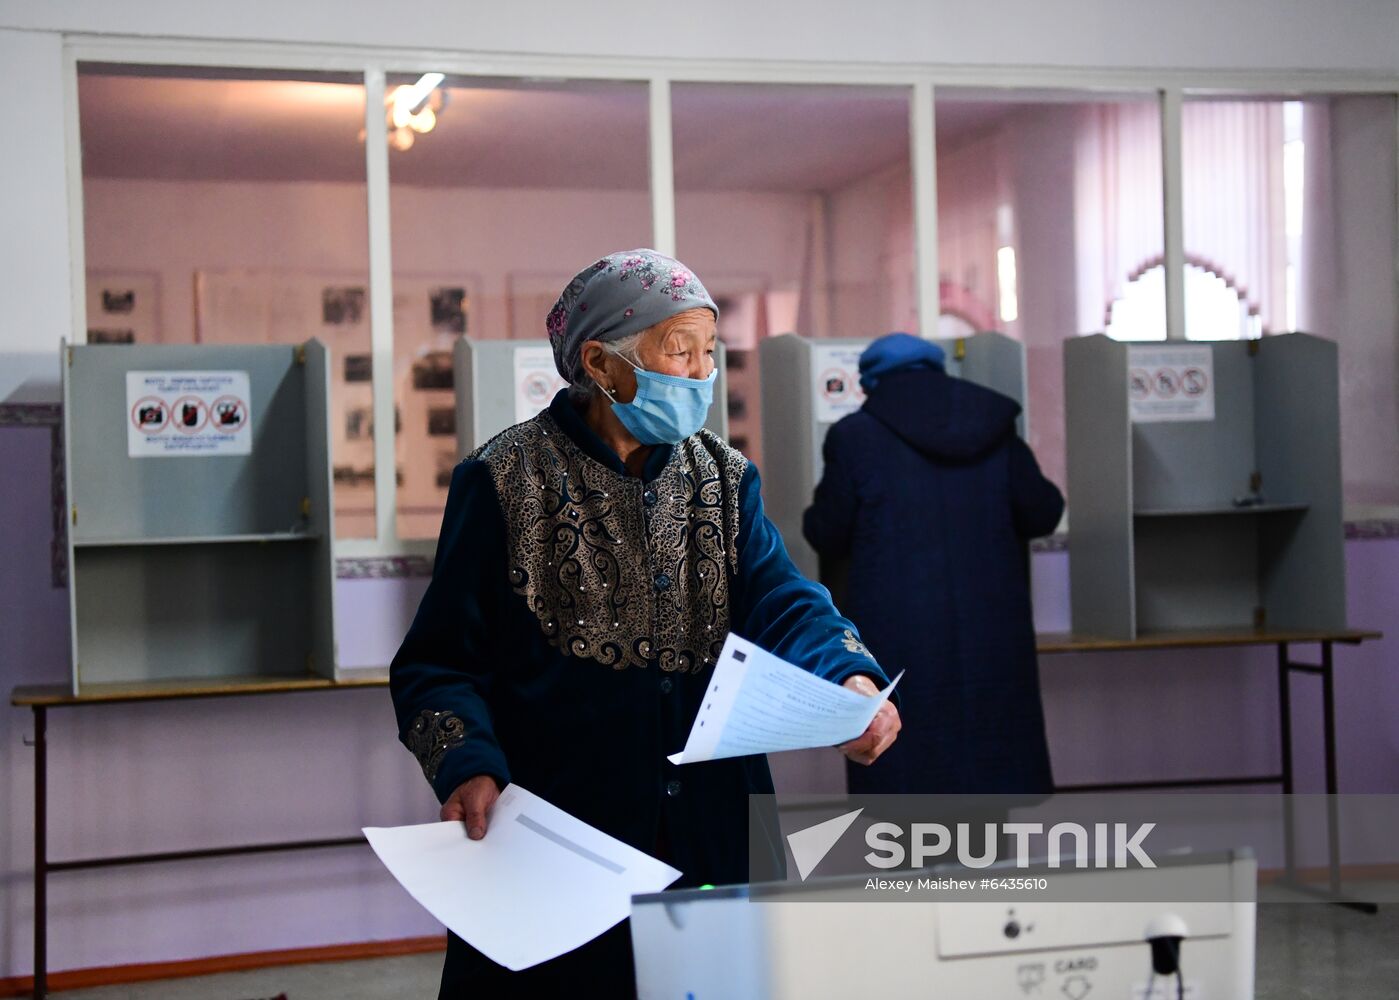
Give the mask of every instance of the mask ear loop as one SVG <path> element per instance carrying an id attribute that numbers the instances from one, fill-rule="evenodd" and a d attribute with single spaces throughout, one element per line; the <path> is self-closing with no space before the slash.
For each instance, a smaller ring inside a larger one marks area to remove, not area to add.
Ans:
<path id="1" fill-rule="evenodd" d="M 634 363 L 622 353 L 618 351 L 607 350 L 608 355 L 620 358 L 631 366 L 635 371 L 640 372 L 647 371 Z M 615 405 L 624 405 L 619 402 L 612 391 L 595 381 L 595 383 L 598 387 L 609 399 Z"/>

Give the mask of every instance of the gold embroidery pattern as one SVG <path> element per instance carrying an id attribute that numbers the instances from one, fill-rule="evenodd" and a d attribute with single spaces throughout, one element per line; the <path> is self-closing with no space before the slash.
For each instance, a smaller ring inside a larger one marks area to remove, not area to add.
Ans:
<path id="1" fill-rule="evenodd" d="M 843 637 L 841 641 L 844 646 L 849 652 L 861 654 L 873 660 L 873 656 L 863 642 L 856 638 L 851 629 L 845 629 Z"/>
<path id="2" fill-rule="evenodd" d="M 413 721 L 409 729 L 401 739 L 418 760 L 429 782 L 434 781 L 443 758 L 449 751 L 462 745 L 465 740 L 465 725 L 462 719 L 450 711 L 423 710 Z"/>
<path id="3" fill-rule="evenodd" d="M 512 589 L 524 597 L 549 642 L 564 653 L 621 669 L 646 666 L 653 658 L 664 671 L 699 671 L 716 660 L 729 626 L 730 577 L 737 570 L 738 490 L 748 460 L 706 430 L 678 444 L 666 469 L 650 483 L 616 473 L 587 456 L 545 412 L 500 434 L 472 455 L 488 464 L 506 523 Z"/>

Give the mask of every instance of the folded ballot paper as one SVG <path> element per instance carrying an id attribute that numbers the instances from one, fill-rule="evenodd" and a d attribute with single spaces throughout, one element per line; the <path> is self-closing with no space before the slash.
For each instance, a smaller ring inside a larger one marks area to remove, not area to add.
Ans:
<path id="1" fill-rule="evenodd" d="M 488 816 L 488 832 L 481 841 L 469 840 L 463 823 L 454 821 L 390 828 L 367 828 L 363 831 L 377 855 L 402 886 L 441 923 L 497 963 L 517 972 L 582 946 L 630 915 L 631 895 L 659 892 L 680 877 L 681 872 L 591 827 L 521 787 L 511 783 L 501 793 Z"/>
<path id="2" fill-rule="evenodd" d="M 862 734 L 902 677 L 902 673 L 875 697 L 859 694 L 795 666 L 730 633 L 726 640 L 684 750 L 667 758 L 675 765 L 730 757 L 838 745 Z"/>

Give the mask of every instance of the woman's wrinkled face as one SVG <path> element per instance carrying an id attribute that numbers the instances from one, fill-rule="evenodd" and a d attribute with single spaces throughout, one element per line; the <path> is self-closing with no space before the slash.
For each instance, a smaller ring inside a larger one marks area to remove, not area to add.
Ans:
<path id="1" fill-rule="evenodd" d="M 643 368 L 650 371 L 695 379 L 707 379 L 714 368 L 714 357 L 716 341 L 716 322 L 713 314 L 708 308 L 695 308 L 675 315 L 644 331 L 637 347 L 637 354 Z"/>
<path id="2" fill-rule="evenodd" d="M 700 307 L 679 313 L 643 331 L 637 346 L 635 359 L 647 371 L 695 379 L 707 379 L 713 370 L 717 333 L 716 319 L 711 309 Z M 635 397 L 636 385 L 635 370 L 622 357 L 602 355 L 600 359 L 608 376 L 608 384 L 620 402 L 629 402 Z"/>

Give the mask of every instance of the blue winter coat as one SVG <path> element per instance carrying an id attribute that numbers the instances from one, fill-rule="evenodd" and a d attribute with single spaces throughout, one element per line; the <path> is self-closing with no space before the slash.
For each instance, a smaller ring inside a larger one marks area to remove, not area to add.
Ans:
<path id="1" fill-rule="evenodd" d="M 825 472 L 804 519 L 804 534 L 827 566 L 842 565 L 846 575 L 842 607 L 888 675 L 907 671 L 900 685 L 904 727 L 899 739 L 874 766 L 848 768 L 851 792 L 1040 794 L 1053 789 L 1038 680 L 1028 574 L 1028 539 L 1052 532 L 1065 508 L 1060 490 L 1042 475 L 1030 449 L 1015 433 L 1020 406 L 1007 397 L 934 369 L 887 374 L 871 392 L 862 408 L 832 426 L 824 444 Z"/>

